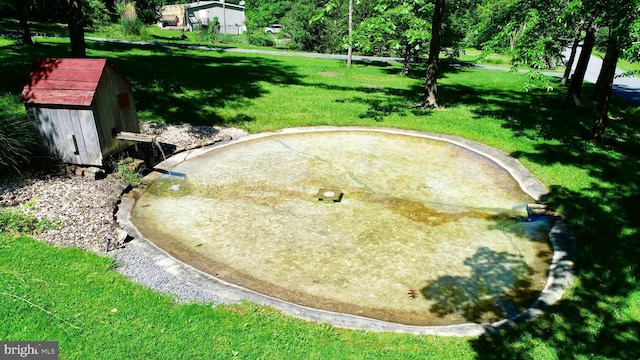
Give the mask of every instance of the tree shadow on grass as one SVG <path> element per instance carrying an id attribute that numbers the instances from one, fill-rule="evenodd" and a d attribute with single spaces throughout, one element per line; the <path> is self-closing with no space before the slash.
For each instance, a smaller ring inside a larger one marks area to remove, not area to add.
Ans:
<path id="1" fill-rule="evenodd" d="M 640 191 L 638 183 L 640 176 L 640 123 L 632 120 L 638 109 L 614 99 L 612 113 L 620 119 L 610 122 L 605 143 L 597 146 L 583 140 L 583 135 L 587 134 L 593 121 L 591 109 L 587 106 L 579 108 L 565 102 L 562 88 L 551 94 L 540 90 L 529 92 L 492 91 L 486 88 L 458 83 L 442 87 L 443 102 L 450 106 L 468 106 L 475 115 L 470 121 L 477 121 L 485 117 L 500 119 L 503 127 L 511 130 L 514 135 L 534 143 L 533 150 L 512 152 L 513 157 L 551 169 L 557 165 L 585 172 L 594 180 L 589 184 L 552 185 L 547 199 L 564 214 L 576 237 L 578 245 L 575 272 L 579 280 L 565 297 L 540 319 L 494 335 L 482 337 L 471 342 L 479 358 L 496 359 L 539 358 L 543 353 L 552 358 L 640 358 L 640 324 L 638 310 L 629 310 L 640 289 L 640 277 L 638 272 L 640 220 Z M 589 93 L 590 85 L 586 85 L 585 94 Z"/>
<path id="2" fill-rule="evenodd" d="M 640 298 L 640 276 L 638 262 L 640 258 L 640 185 L 640 124 L 637 120 L 640 108 L 614 98 L 611 113 L 614 118 L 608 124 L 607 139 L 604 143 L 596 146 L 584 140 L 592 125 L 593 115 L 587 96 L 583 108 L 565 102 L 563 88 L 549 94 L 543 90 L 523 91 L 497 91 L 489 87 L 458 81 L 453 84 L 441 84 L 439 102 L 448 107 L 462 106 L 469 107 L 474 116 L 470 121 L 479 121 L 486 117 L 499 118 L 502 127 L 510 130 L 514 135 L 535 144 L 533 150 L 513 152 L 511 156 L 552 169 L 556 164 L 584 172 L 593 178 L 593 183 L 576 185 L 552 185 L 547 200 L 558 207 L 565 216 L 577 239 L 578 250 L 575 272 L 579 281 L 561 301 L 552 307 L 542 318 L 496 334 L 472 340 L 472 345 L 480 358 L 506 359 L 537 358 L 546 353 L 550 358 L 605 358 L 640 359 L 640 315 L 632 302 Z M 470 296 L 464 292 L 452 291 L 451 298 L 443 297 L 439 309 L 445 310 Z M 459 282 L 454 279 L 440 279 L 440 283 L 434 286 L 445 289 L 452 284 L 455 290 Z M 585 84 L 585 94 L 591 93 L 592 85 Z"/>
<path id="3" fill-rule="evenodd" d="M 92 56 L 109 56 L 109 53 L 118 53 L 117 58 L 107 59 L 125 76 L 130 79 L 134 87 L 136 108 L 141 120 L 179 124 L 233 126 L 252 121 L 250 116 L 240 113 L 230 120 L 218 114 L 220 109 L 231 106 L 240 108 L 252 99 L 260 97 L 267 93 L 259 83 L 264 82 L 287 85 L 300 83 L 300 77 L 293 68 L 276 60 L 260 57 L 236 56 L 229 54 L 222 56 L 211 56 L 205 52 L 189 52 L 180 48 L 92 42 L 87 42 L 87 53 Z M 3 53 L 0 58 L 3 62 L 2 80 L 0 90 L 18 94 L 27 79 L 33 63 L 38 57 L 68 57 L 68 44 L 43 44 L 35 47 L 24 47 L 16 45 L 3 47 Z"/>
<path id="4" fill-rule="evenodd" d="M 68 57 L 68 44 L 38 44 L 34 47 L 18 45 L 12 45 L 0 47 L 0 92 L 15 94 L 19 96 L 23 87 L 27 82 L 36 59 L 48 57 Z"/>
<path id="5" fill-rule="evenodd" d="M 130 78 L 134 85 L 137 110 L 147 120 L 161 120 L 167 123 L 188 123 L 192 125 L 216 125 L 235 126 L 252 120 L 252 118 L 241 113 L 232 119 L 224 118 L 218 114 L 219 109 L 231 106 L 241 108 L 250 101 L 267 94 L 259 82 L 290 85 L 300 83 L 300 76 L 296 73 L 294 68 L 276 60 L 260 57 L 236 56 L 229 54 L 222 56 L 212 56 L 207 52 L 188 52 L 182 48 L 99 43 L 91 45 L 93 49 L 98 50 L 103 47 L 107 50 L 112 51 L 122 48 L 122 53 L 113 62 L 119 70 Z M 140 54 L 136 51 L 127 51 L 133 48 L 150 51 L 155 54 L 151 56 L 147 53 Z"/>
<path id="6" fill-rule="evenodd" d="M 472 344 L 479 357 L 485 359 L 508 359 L 538 358 L 545 354 L 550 358 L 568 359 L 581 358 L 600 358 L 637 359 L 640 355 L 640 323 L 636 315 L 631 314 L 632 296 L 639 291 L 638 281 L 637 260 L 640 256 L 637 239 L 638 226 L 629 217 L 637 217 L 638 195 L 625 198 L 625 191 L 618 193 L 614 190 L 593 186 L 590 190 L 596 197 L 590 197 L 589 191 L 582 193 L 574 192 L 562 187 L 553 187 L 549 195 L 554 202 L 563 204 L 564 211 L 572 221 L 579 248 L 575 271 L 580 283 L 574 284 L 570 294 L 554 305 L 541 318 L 506 331 L 472 340 Z M 636 214 L 619 212 L 632 211 L 635 207 Z"/>
<path id="7" fill-rule="evenodd" d="M 491 117 L 502 120 L 502 126 L 513 131 L 516 136 L 526 137 L 532 140 L 547 139 L 567 140 L 579 134 L 584 136 L 590 129 L 590 110 L 567 105 L 563 97 L 557 92 L 549 93 L 542 89 L 522 90 L 525 79 L 523 74 L 513 78 L 514 90 L 505 90 L 502 86 L 498 89 L 491 85 L 491 78 L 485 82 L 489 70 L 480 69 L 464 63 L 443 63 L 439 69 L 438 103 L 443 109 L 463 106 L 469 108 L 473 116 L 470 121 Z M 433 110 L 419 107 L 424 98 L 424 65 L 420 64 L 411 68 L 408 77 L 418 80 L 414 85 L 402 89 L 387 87 L 378 88 L 364 87 L 338 87 L 325 84 L 310 84 L 323 89 L 357 91 L 364 95 L 339 100 L 345 103 L 365 103 L 369 108 L 359 117 L 372 119 L 382 123 L 387 116 L 404 116 L 410 114 L 427 117 L 433 114 Z M 389 75 L 398 75 L 399 68 L 385 69 Z M 498 79 L 503 80 L 504 76 L 508 76 L 506 71 L 492 70 L 503 73 Z"/>
<path id="8" fill-rule="evenodd" d="M 612 124 L 609 135 L 611 140 L 599 147 L 571 137 L 561 143 L 539 143 L 532 152 L 518 151 L 512 156 L 549 167 L 559 164 L 574 167 L 588 173 L 595 180 L 578 191 L 565 186 L 552 186 L 548 197 L 550 202 L 560 207 L 576 236 L 578 247 L 575 270 L 579 283 L 574 284 L 571 293 L 554 306 L 542 318 L 507 331 L 474 340 L 472 344 L 481 358 L 535 358 L 534 349 L 541 349 L 557 358 L 607 358 L 636 359 L 640 357 L 640 315 L 637 309 L 633 310 L 633 300 L 640 298 L 640 278 L 638 263 L 640 256 L 640 191 L 638 183 L 640 176 L 640 160 L 638 145 L 638 125 L 627 120 Z M 549 122 L 547 131 L 552 135 L 554 129 L 564 129 L 565 125 Z M 526 128 L 527 123 L 518 123 L 515 118 L 510 126 Z"/>

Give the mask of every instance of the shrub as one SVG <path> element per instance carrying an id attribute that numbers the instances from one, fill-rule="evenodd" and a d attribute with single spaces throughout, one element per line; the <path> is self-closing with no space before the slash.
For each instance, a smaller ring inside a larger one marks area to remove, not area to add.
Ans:
<path id="1" fill-rule="evenodd" d="M 214 17 L 208 26 L 204 26 L 195 34 L 195 38 L 199 41 L 204 42 L 214 42 L 216 39 L 220 29 L 220 25 L 217 17 Z"/>
<path id="2" fill-rule="evenodd" d="M 103 1 L 97 0 L 88 0 L 86 3 L 86 7 L 83 8 L 85 18 L 87 19 L 88 25 L 94 28 L 101 28 L 109 26 L 111 21 L 111 15 L 108 10 L 106 6 Z"/>
<path id="3" fill-rule="evenodd" d="M 132 186 L 136 187 L 142 184 L 142 177 L 141 171 L 137 167 L 137 163 L 130 161 L 126 161 L 125 159 L 121 159 L 113 163 L 113 168 L 114 174 L 122 179 Z"/>
<path id="4" fill-rule="evenodd" d="M 259 46 L 274 46 L 275 44 L 272 36 L 261 32 L 259 31 L 253 31 L 247 34 L 247 41 L 250 45 Z"/>

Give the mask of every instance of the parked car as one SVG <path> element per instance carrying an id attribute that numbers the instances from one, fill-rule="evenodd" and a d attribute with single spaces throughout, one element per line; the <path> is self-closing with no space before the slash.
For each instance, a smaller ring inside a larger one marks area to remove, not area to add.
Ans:
<path id="1" fill-rule="evenodd" d="M 176 16 L 174 17 L 163 17 L 161 20 L 161 28 L 174 26 L 179 26 L 180 24 L 179 18 Z"/>
<path id="2" fill-rule="evenodd" d="M 264 28 L 265 33 L 272 34 L 276 34 L 280 32 L 281 30 L 281 25 L 277 24 L 273 24 Z"/>

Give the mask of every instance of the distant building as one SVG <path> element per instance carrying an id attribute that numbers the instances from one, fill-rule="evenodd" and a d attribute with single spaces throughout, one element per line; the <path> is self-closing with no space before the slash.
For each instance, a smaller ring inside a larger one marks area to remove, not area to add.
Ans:
<path id="1" fill-rule="evenodd" d="M 174 27 L 191 31 L 198 31 L 209 26 L 213 26 L 214 19 L 217 18 L 220 26 L 219 32 L 225 34 L 241 34 L 246 30 L 244 6 L 226 3 L 223 1 L 201 1 L 188 4 L 165 5 L 161 11 L 162 19 L 159 25 L 162 27 Z"/>

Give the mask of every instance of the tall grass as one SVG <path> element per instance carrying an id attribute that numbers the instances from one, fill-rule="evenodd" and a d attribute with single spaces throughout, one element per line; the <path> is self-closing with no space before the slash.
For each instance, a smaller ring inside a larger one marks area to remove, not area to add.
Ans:
<path id="1" fill-rule="evenodd" d="M 143 32 L 145 27 L 142 21 L 138 17 L 136 13 L 135 4 L 132 2 L 127 1 L 117 2 L 117 9 L 120 16 L 119 23 L 125 35 L 132 35 L 139 36 L 143 35 Z"/>
<path id="2" fill-rule="evenodd" d="M 4 94 L 0 96 L 0 170 L 7 171 L 14 171 L 18 172 L 22 166 L 29 163 L 33 153 L 36 149 L 39 140 L 37 130 L 34 123 L 28 119 L 23 109 L 14 100 L 14 95 Z"/>

